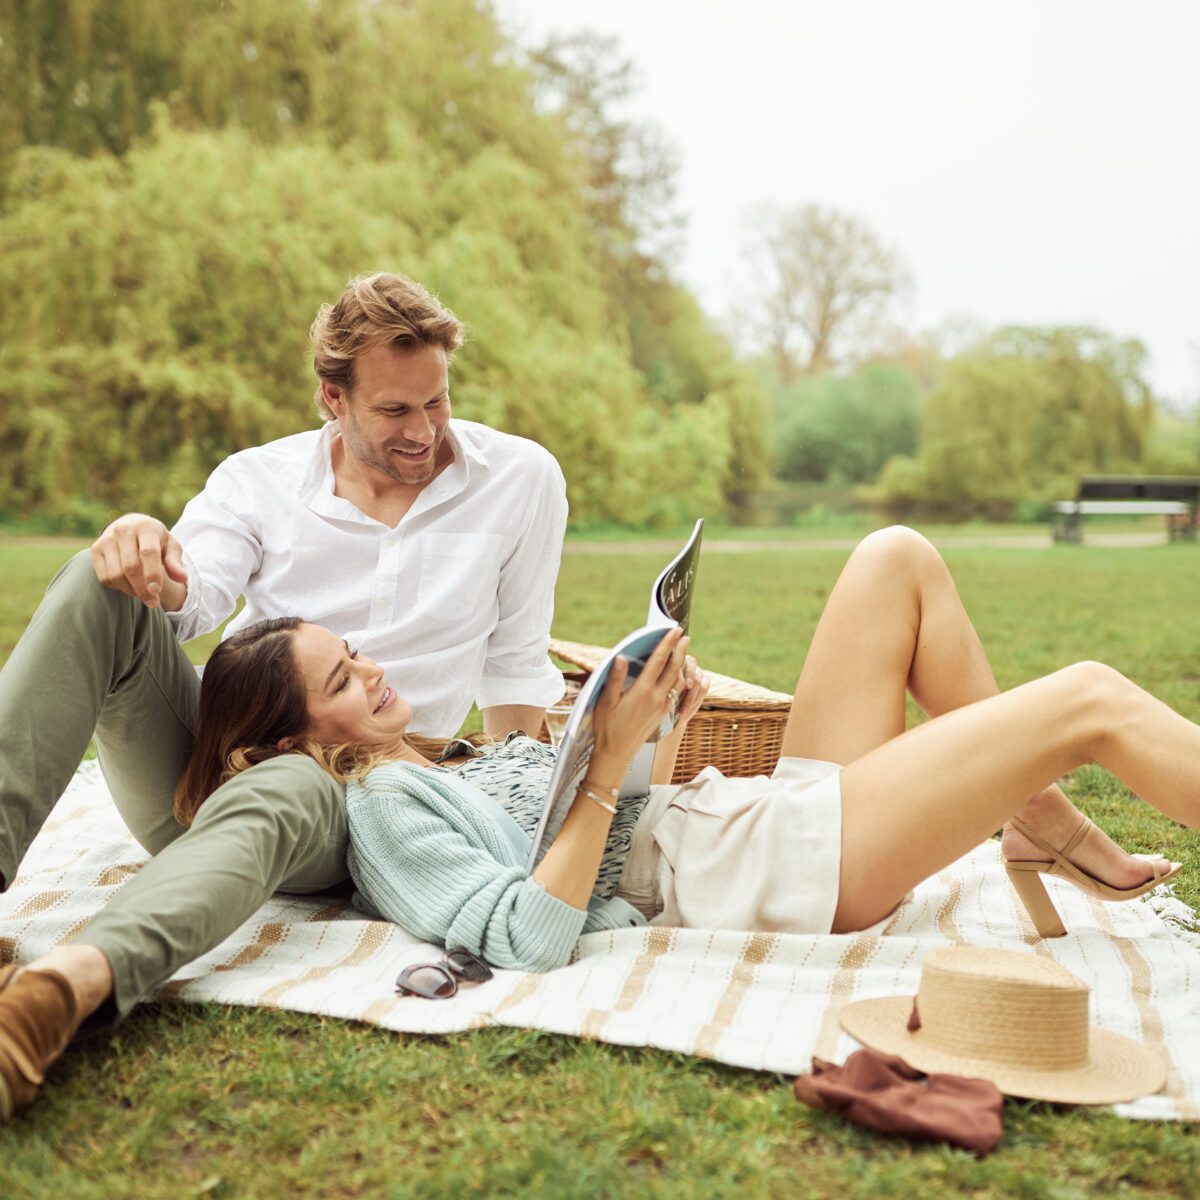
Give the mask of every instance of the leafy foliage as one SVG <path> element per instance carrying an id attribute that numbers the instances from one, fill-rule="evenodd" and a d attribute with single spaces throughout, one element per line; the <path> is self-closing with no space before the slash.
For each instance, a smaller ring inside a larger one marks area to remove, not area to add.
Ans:
<path id="1" fill-rule="evenodd" d="M 791 480 L 830 480 L 853 484 L 873 481 L 889 457 L 916 453 L 921 427 L 921 404 L 914 378 L 902 367 L 877 363 L 865 365 L 849 376 L 826 375 L 809 378 L 780 389 L 776 397 L 777 463 L 780 477 Z"/>
<path id="2" fill-rule="evenodd" d="M 1137 471 L 1145 454 L 1155 415 L 1150 389 L 1144 378 L 1145 350 L 1137 341 L 1121 341 L 1092 328 L 1011 328 L 998 331 L 978 347 L 949 360 L 927 401 L 923 442 L 918 456 L 891 460 L 879 479 L 879 495 L 894 510 L 931 512 L 956 518 L 975 514 L 1006 520 L 1021 505 L 1073 496 L 1079 473 Z"/>
<path id="3" fill-rule="evenodd" d="M 612 139 L 633 134 L 605 122 L 603 94 L 592 103 L 590 125 L 538 107 L 538 80 L 504 40 L 489 10 L 470 1 L 260 0 L 252 6 L 207 0 L 181 6 L 146 0 L 66 4 L 0 0 L 0 74 L 6 75 L 0 172 L 0 285 L 12 300 L 0 313 L 0 512 L 49 516 L 67 527 L 88 529 L 131 507 L 172 518 L 217 462 L 235 449 L 317 424 L 305 332 L 319 304 L 333 299 L 352 273 L 394 268 L 421 280 L 467 321 L 470 336 L 451 377 L 456 412 L 543 442 L 567 473 L 574 519 L 646 524 L 718 511 L 762 477 L 764 396 L 655 254 L 638 244 L 636 206 L 613 201 L 613 189 L 644 190 L 644 179 L 626 178 Z M 602 205 L 592 177 L 601 160 L 609 174 Z M 595 141 L 596 154 L 581 154 L 580 138 Z"/>

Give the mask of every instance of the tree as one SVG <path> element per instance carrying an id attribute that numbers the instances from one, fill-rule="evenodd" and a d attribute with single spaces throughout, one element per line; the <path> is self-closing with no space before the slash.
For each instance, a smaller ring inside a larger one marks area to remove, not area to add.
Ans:
<path id="1" fill-rule="evenodd" d="M 780 390 L 776 397 L 777 474 L 790 480 L 835 481 L 848 484 L 872 482 L 890 457 L 916 453 L 920 433 L 921 407 L 916 382 L 909 371 L 895 364 L 871 363 L 846 376 L 829 374 L 801 380 Z"/>
<path id="2" fill-rule="evenodd" d="M 615 113 L 638 89 L 631 63 L 623 57 L 618 39 L 586 31 L 576 34 L 551 36 L 544 44 L 528 52 L 538 109 L 561 119 L 572 138 L 585 172 L 584 200 L 592 214 L 597 229 L 617 259 L 640 255 L 644 266 L 652 259 L 663 265 L 675 255 L 683 221 L 675 207 L 678 155 L 656 125 L 619 119 Z"/>
<path id="3" fill-rule="evenodd" d="M 0 226 L 0 336 L 0 515 L 50 517 L 65 527 L 92 531 L 115 512 L 138 507 L 172 518 L 220 459 L 246 445 L 315 424 L 306 330 L 315 310 L 355 273 L 388 267 L 418 277 L 468 322 L 470 346 L 456 361 L 452 381 L 456 413 L 540 441 L 563 463 L 576 522 L 675 523 L 719 510 L 753 482 L 757 403 L 764 398 L 686 293 L 638 239 L 635 209 L 609 203 L 605 227 L 587 164 L 608 159 L 614 196 L 642 194 L 639 179 L 625 179 L 619 138 L 589 151 L 586 138 L 604 133 L 535 107 L 534 80 L 486 7 L 475 0 L 262 0 L 240 6 L 217 0 L 180 5 L 154 0 L 0 0 Z"/>
<path id="4" fill-rule="evenodd" d="M 893 458 L 880 478 L 880 495 L 895 512 L 916 509 L 957 518 L 978 515 L 1008 520 L 1020 506 L 1033 507 L 1074 493 L 1078 475 L 1090 471 L 1112 473 L 1138 469 L 1144 461 L 1155 414 L 1151 393 L 1144 377 L 1146 350 L 1138 341 L 1117 339 L 1102 331 L 1086 327 L 1046 328 L 1008 327 L 947 363 L 939 383 L 927 399 L 922 447 L 916 459 Z"/>
<path id="5" fill-rule="evenodd" d="M 625 119 L 617 114 L 637 89 L 635 75 L 616 38 L 587 32 L 554 36 L 528 54 L 539 111 L 562 119 L 584 173 L 583 200 L 602 248 L 611 326 L 627 339 L 632 361 L 672 421 L 703 423 L 719 412 L 728 457 L 722 479 L 725 498 L 736 508 L 765 483 L 768 476 L 767 423 L 768 397 L 751 372 L 735 360 L 729 341 L 715 330 L 690 293 L 671 277 L 684 222 L 675 205 L 678 156 L 655 125 Z M 676 499 L 677 519 L 688 516 Z M 670 503 L 668 488 L 664 487 L 663 504 Z"/>
<path id="6" fill-rule="evenodd" d="M 754 214 L 749 256 L 756 279 L 755 291 L 763 303 L 762 324 L 779 376 L 787 384 L 802 374 L 825 370 L 868 348 L 888 332 L 889 317 L 911 289 L 911 275 L 898 254 L 884 244 L 868 225 L 854 217 L 814 203 L 792 208 L 765 205 Z"/>

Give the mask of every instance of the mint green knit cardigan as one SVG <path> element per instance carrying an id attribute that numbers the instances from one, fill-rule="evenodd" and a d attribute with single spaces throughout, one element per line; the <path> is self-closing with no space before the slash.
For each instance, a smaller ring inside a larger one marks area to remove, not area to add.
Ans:
<path id="1" fill-rule="evenodd" d="M 358 890 L 355 906 L 399 925 L 421 939 L 449 947 L 465 947 L 496 966 L 540 973 L 566 964 L 581 933 L 646 924 L 644 916 L 624 900 L 593 898 L 584 912 L 550 895 L 525 872 L 531 841 L 503 808 L 479 788 L 450 774 L 396 761 L 381 766 L 346 788 L 349 835 L 348 868 Z"/>

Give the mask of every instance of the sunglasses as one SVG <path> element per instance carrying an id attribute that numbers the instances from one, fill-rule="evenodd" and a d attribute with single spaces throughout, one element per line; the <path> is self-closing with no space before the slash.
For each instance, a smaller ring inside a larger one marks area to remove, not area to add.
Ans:
<path id="1" fill-rule="evenodd" d="M 402 995 L 436 999 L 450 998 L 456 994 L 460 983 L 480 983 L 493 978 L 493 971 L 486 962 L 466 949 L 456 948 L 448 950 L 445 958 L 437 963 L 416 964 L 405 968 L 396 979 L 396 991 Z"/>

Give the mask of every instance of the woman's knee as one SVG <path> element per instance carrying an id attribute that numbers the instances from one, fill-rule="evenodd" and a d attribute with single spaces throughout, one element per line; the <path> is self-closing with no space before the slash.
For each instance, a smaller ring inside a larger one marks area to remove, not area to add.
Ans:
<path id="1" fill-rule="evenodd" d="M 1087 751 L 1088 757 L 1094 759 L 1101 743 L 1117 729 L 1130 710 L 1130 702 L 1137 686 L 1114 668 L 1099 661 L 1085 660 L 1070 665 L 1047 677 L 1048 685 L 1055 689 L 1062 727 L 1073 733 Z"/>
<path id="2" fill-rule="evenodd" d="M 901 525 L 894 525 L 873 532 L 861 540 L 852 555 L 852 560 L 880 571 L 891 577 L 926 577 L 930 572 L 945 573 L 946 569 L 940 554 L 930 541 L 914 529 Z"/>

